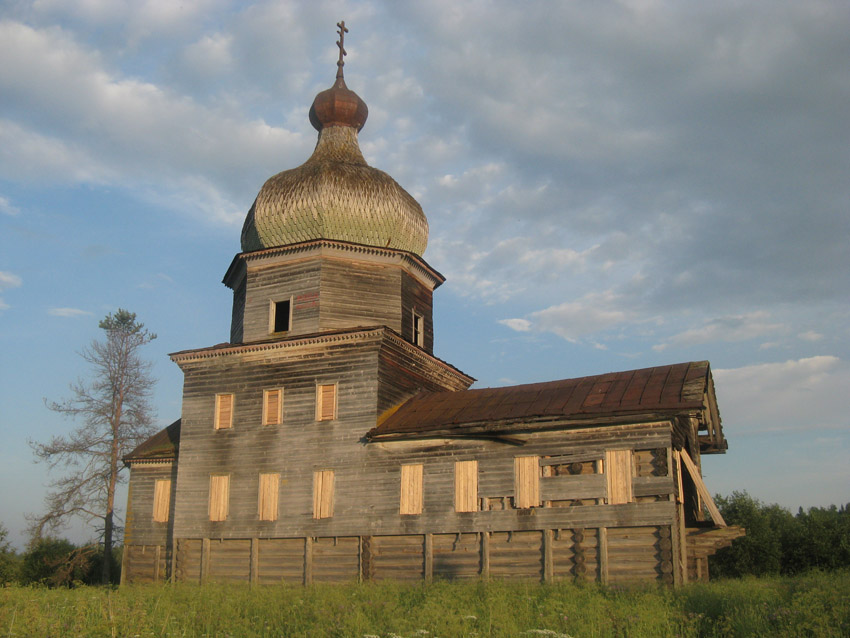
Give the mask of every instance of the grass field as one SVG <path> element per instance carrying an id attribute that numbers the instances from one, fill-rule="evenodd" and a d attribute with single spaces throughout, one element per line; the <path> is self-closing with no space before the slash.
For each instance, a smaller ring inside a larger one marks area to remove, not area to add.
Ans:
<path id="1" fill-rule="evenodd" d="M 593 585 L 556 584 L 550 585 L 491 582 L 414 584 L 380 583 L 302 587 L 289 586 L 205 585 L 130 586 L 119 589 L 84 587 L 68 590 L 15 587 L 0 589 L 0 637 L 172 637 L 195 638 L 309 636 L 429 638 L 463 636 L 593 637 L 832 636 L 850 636 L 850 570 L 828 574 L 818 573 L 792 578 L 749 579 L 692 585 L 676 590 L 658 587 L 616 590 Z"/>

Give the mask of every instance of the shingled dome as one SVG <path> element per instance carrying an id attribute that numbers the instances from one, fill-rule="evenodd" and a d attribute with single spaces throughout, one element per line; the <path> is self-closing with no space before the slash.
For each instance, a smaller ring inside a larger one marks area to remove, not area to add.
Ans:
<path id="1" fill-rule="evenodd" d="M 264 184 L 246 217 L 241 236 L 242 251 L 247 252 L 318 239 L 332 239 L 385 248 L 395 248 L 422 256 L 427 245 L 428 224 L 420 204 L 387 174 L 366 164 L 358 144 L 358 132 L 365 123 L 368 112 L 366 105 L 355 93 L 346 87 L 340 68 L 335 84 L 329 89 L 318 94 L 310 111 L 310 121 L 319 131 L 318 142 L 312 155 L 302 166 L 276 174 Z"/>

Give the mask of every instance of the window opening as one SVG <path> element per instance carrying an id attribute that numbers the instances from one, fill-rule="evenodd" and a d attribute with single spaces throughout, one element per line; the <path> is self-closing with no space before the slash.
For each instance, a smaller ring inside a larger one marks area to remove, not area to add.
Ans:
<path id="1" fill-rule="evenodd" d="M 271 301 L 271 311 L 270 332 L 276 333 L 289 331 L 291 326 L 291 310 L 292 308 L 291 299 L 279 301 Z"/>
<path id="2" fill-rule="evenodd" d="M 415 345 L 423 347 L 424 339 L 424 321 L 423 316 L 414 311 L 412 317 L 413 317 L 412 324 L 412 340 Z"/>

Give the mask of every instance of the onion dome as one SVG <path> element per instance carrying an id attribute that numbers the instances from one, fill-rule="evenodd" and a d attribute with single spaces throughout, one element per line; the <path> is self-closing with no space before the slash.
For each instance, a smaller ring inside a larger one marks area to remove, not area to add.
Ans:
<path id="1" fill-rule="evenodd" d="M 428 223 L 419 203 L 387 174 L 368 165 L 359 148 L 358 133 L 365 123 L 369 111 L 362 99 L 345 85 L 342 70 L 344 23 L 340 23 L 340 56 L 336 81 L 333 86 L 317 95 L 309 112 L 310 122 L 319 132 L 317 144 L 311 157 L 299 167 L 279 173 L 265 182 L 246 218 L 241 235 L 242 252 L 247 252 L 318 239 L 329 239 L 407 251 L 421 256 L 427 245 Z"/>

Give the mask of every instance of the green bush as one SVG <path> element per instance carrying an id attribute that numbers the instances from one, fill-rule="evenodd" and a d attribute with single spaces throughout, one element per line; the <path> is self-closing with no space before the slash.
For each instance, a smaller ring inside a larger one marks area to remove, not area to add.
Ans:
<path id="1" fill-rule="evenodd" d="M 776 504 L 766 505 L 744 492 L 733 492 L 730 497 L 716 496 L 716 502 L 727 524 L 746 527 L 747 535 L 734 541 L 731 547 L 722 549 L 710 558 L 710 572 L 713 577 L 738 577 L 749 575 L 801 574 L 813 569 L 833 570 L 850 567 L 850 510 L 846 507 L 811 508 L 805 511 L 801 508 L 796 516 Z"/>

